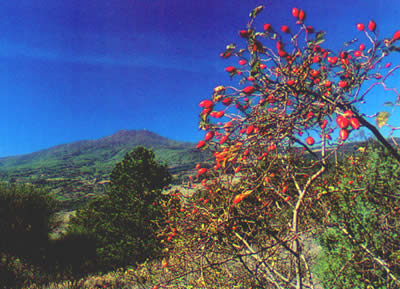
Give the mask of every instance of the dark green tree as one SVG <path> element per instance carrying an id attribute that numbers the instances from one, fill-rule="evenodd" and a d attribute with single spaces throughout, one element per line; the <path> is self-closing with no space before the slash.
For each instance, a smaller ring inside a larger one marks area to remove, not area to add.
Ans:
<path id="1" fill-rule="evenodd" d="M 51 222 L 51 216 L 57 207 L 57 203 L 55 199 L 47 190 L 28 185 L 14 183 L 12 184 L 0 184 L 0 288 L 17 288 L 25 282 L 25 277 L 22 272 L 18 272 L 17 267 L 12 265 L 13 261 L 18 260 L 21 268 L 21 260 L 23 264 L 30 261 L 43 263 L 48 242 L 49 225 Z"/>
<path id="2" fill-rule="evenodd" d="M 50 217 L 57 207 L 55 200 L 46 189 L 37 188 L 31 185 L 9 184 L 0 184 L 0 252 L 7 252 L 15 254 L 30 255 L 37 251 L 37 248 L 46 246 L 48 238 Z"/>
<path id="3" fill-rule="evenodd" d="M 141 146 L 138 146 L 135 150 L 125 155 L 124 159 L 115 166 L 110 176 L 111 186 L 111 194 L 115 197 L 125 198 L 130 195 L 125 192 L 140 192 L 141 198 L 145 199 L 150 196 L 152 191 L 161 189 L 171 182 L 171 176 L 169 173 L 166 165 L 159 164 L 155 159 L 155 155 L 152 151 Z M 154 197 L 150 197 L 153 203 Z"/>
<path id="4" fill-rule="evenodd" d="M 143 147 L 138 147 L 133 151 L 127 154 L 121 162 L 117 164 L 110 176 L 111 181 L 110 192 L 106 195 L 91 202 L 85 207 L 77 212 L 76 216 L 72 221 L 70 232 L 79 232 L 95 237 L 97 258 L 96 263 L 104 268 L 110 268 L 134 264 L 153 256 L 159 251 L 160 245 L 154 233 L 157 226 L 163 218 L 160 202 L 165 196 L 161 194 L 161 189 L 172 181 L 166 165 L 157 163 L 153 152 Z"/>

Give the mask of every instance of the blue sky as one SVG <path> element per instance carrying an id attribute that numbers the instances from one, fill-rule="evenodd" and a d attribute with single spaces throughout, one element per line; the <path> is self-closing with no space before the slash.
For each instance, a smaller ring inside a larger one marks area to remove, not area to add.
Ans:
<path id="1" fill-rule="evenodd" d="M 400 3 L 396 0 L 381 0 L 325 1 L 305 0 L 301 1 L 209 0 L 194 1 L 186 0 L 83 0 L 13 0 L 0 4 L 0 121 L 0 156 L 28 153 L 59 144 L 85 139 L 94 139 L 109 135 L 121 129 L 147 129 L 176 140 L 197 142 L 204 134 L 198 130 L 199 101 L 210 96 L 214 87 L 221 84 L 234 85 L 223 68 L 230 63 L 218 56 L 230 42 L 241 43 L 237 33 L 247 25 L 249 11 L 262 3 L 266 8 L 259 17 L 259 30 L 266 21 L 277 27 L 283 24 L 295 27 L 291 11 L 293 6 L 307 11 L 307 23 L 327 32 L 326 46 L 339 48 L 344 41 L 361 36 L 355 28 L 356 23 L 361 22 L 367 24 L 370 19 L 374 19 L 382 36 L 389 37 L 399 28 Z M 381 95 L 376 93 L 364 110 L 370 112 L 383 102 Z M 396 56 L 392 61 L 399 63 L 400 58 Z"/>

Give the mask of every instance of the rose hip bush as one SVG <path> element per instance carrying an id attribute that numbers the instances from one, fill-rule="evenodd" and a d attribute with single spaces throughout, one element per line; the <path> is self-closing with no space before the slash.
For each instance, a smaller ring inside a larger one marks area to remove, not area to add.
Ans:
<path id="1" fill-rule="evenodd" d="M 376 128 L 360 110 L 360 106 L 374 87 L 382 87 L 389 92 L 391 99 L 386 104 L 395 107 L 400 103 L 400 95 L 396 89 L 388 87 L 386 81 L 400 66 L 385 65 L 386 58 L 392 53 L 400 50 L 396 45 L 400 37 L 400 30 L 384 40 L 378 39 L 378 25 L 372 20 L 366 26 L 362 23 L 356 24 L 354 30 L 360 39 L 345 43 L 341 50 L 335 51 L 324 46 L 325 32 L 306 24 L 306 14 L 302 9 L 292 8 L 293 22 L 277 27 L 264 22 L 261 31 L 256 30 L 256 17 L 264 9 L 261 5 L 252 11 L 247 27 L 239 31 L 242 46 L 229 44 L 221 56 L 229 62 L 224 70 L 239 84 L 235 86 L 220 85 L 214 89 L 211 98 L 201 101 L 200 128 L 205 131 L 204 139 L 198 142 L 197 148 L 210 150 L 214 155 L 210 163 L 197 165 L 192 184 L 197 193 L 182 199 L 178 192 L 177 200 L 166 204 L 170 219 L 159 236 L 168 244 L 169 260 L 164 269 L 199 286 L 225 286 L 230 282 L 256 288 L 309 288 L 314 286 L 315 278 L 312 271 L 316 257 L 314 235 L 323 233 L 322 221 L 327 213 L 326 207 L 327 197 L 321 198 L 321 188 L 333 181 L 327 171 L 334 172 L 333 154 L 358 130 L 369 130 L 399 163 L 400 157 L 397 148 L 385 139 L 378 129 L 385 125 L 393 133 L 397 128 L 388 122 L 389 112 L 378 112 L 375 116 Z M 395 275 L 387 274 L 388 278 L 396 279 Z M 221 276 L 230 276 L 225 281 Z"/>

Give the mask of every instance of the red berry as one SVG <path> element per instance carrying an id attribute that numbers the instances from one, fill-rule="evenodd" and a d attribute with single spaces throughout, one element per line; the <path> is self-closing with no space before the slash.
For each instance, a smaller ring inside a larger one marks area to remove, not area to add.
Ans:
<path id="1" fill-rule="evenodd" d="M 354 56 L 356 57 L 360 57 L 361 55 L 361 51 L 357 50 L 354 52 Z"/>
<path id="2" fill-rule="evenodd" d="M 249 125 L 246 130 L 246 134 L 251 134 L 254 130 L 254 126 L 253 125 Z"/>
<path id="3" fill-rule="evenodd" d="M 245 94 L 252 94 L 255 90 L 256 89 L 252 86 L 248 86 L 244 88 L 243 91 Z"/>
<path id="4" fill-rule="evenodd" d="M 314 113 L 312 112 L 308 112 L 306 116 L 307 119 L 313 118 L 314 117 Z"/>
<path id="5" fill-rule="evenodd" d="M 350 124 L 352 127 L 352 128 L 357 130 L 358 128 L 359 130 L 360 125 L 358 119 L 356 118 L 351 118 L 350 120 Z"/>
<path id="6" fill-rule="evenodd" d="M 248 30 L 243 30 L 239 31 L 239 33 L 240 37 L 244 38 L 248 38 L 250 33 L 249 32 Z"/>
<path id="7" fill-rule="evenodd" d="M 197 149 L 201 148 L 206 144 L 204 140 L 200 140 L 197 145 L 196 147 Z"/>
<path id="8" fill-rule="evenodd" d="M 229 58 L 232 54 L 232 52 L 230 51 L 222 53 L 219 55 L 223 58 Z"/>
<path id="9" fill-rule="evenodd" d="M 232 66 L 229 66 L 225 68 L 225 72 L 226 71 L 230 73 L 235 71 L 236 69 L 236 68 Z"/>
<path id="10" fill-rule="evenodd" d="M 319 56 L 315 55 L 317 56 L 314 56 L 312 60 L 314 64 L 315 63 L 321 62 L 319 61 L 321 60 Z"/>
<path id="11" fill-rule="evenodd" d="M 282 25 L 281 27 L 281 31 L 285 33 L 289 33 L 290 32 L 290 28 L 286 25 Z"/>
<path id="12" fill-rule="evenodd" d="M 311 73 L 312 77 L 314 77 L 314 78 L 320 75 L 320 71 L 318 70 L 312 70 Z"/>
<path id="13" fill-rule="evenodd" d="M 365 29 L 365 28 L 364 24 L 360 23 L 359 22 L 356 26 L 359 31 L 364 31 Z"/>
<path id="14" fill-rule="evenodd" d="M 279 50 L 278 53 L 279 56 L 282 57 L 288 57 L 289 56 L 285 50 Z"/>
<path id="15" fill-rule="evenodd" d="M 298 18 L 299 14 L 299 9 L 297 8 L 292 8 L 292 13 L 293 17 Z"/>
<path id="16" fill-rule="evenodd" d="M 213 102 L 210 100 L 204 100 L 200 102 L 199 106 L 204 108 L 207 109 L 211 108 L 213 106 Z"/>
<path id="17" fill-rule="evenodd" d="M 207 172 L 207 169 L 206 168 L 202 168 L 198 170 L 197 173 L 199 175 L 203 174 Z"/>
<path id="18" fill-rule="evenodd" d="M 203 115 L 208 115 L 210 113 L 211 109 L 212 108 L 206 108 L 200 113 Z"/>
<path id="19" fill-rule="evenodd" d="M 373 32 L 375 31 L 376 27 L 376 23 L 372 20 L 370 20 L 368 25 L 368 29 Z"/>
<path id="20" fill-rule="evenodd" d="M 224 99 L 223 98 L 222 103 L 225 105 L 230 105 L 232 103 L 233 99 L 229 97 L 228 97 Z"/>
<path id="21" fill-rule="evenodd" d="M 300 10 L 298 15 L 298 19 L 301 21 L 305 21 L 304 20 L 306 16 L 305 12 L 302 10 Z"/>
<path id="22" fill-rule="evenodd" d="M 344 141 L 345 140 L 348 138 L 349 134 L 348 130 L 344 129 L 341 129 L 339 134 L 341 139 Z"/>
<path id="23" fill-rule="evenodd" d="M 337 62 L 338 58 L 335 56 L 333 57 L 328 57 L 327 60 L 329 63 L 334 64 Z"/>
<path id="24" fill-rule="evenodd" d="M 238 63 L 241 65 L 245 65 L 247 63 L 246 60 L 242 59 L 241 60 L 240 59 Z"/>
<path id="25" fill-rule="evenodd" d="M 224 129 L 232 127 L 233 123 L 230 121 L 228 121 L 228 122 L 224 124 L 224 128 L 226 128 Z"/>
<path id="26" fill-rule="evenodd" d="M 266 67 L 267 66 L 263 63 L 260 64 L 260 69 L 265 69 Z"/>
<path id="27" fill-rule="evenodd" d="M 243 194 L 240 194 L 234 197 L 236 198 L 233 199 L 233 203 L 236 204 L 242 201 L 245 197 L 246 196 L 242 193 Z"/>
<path id="28" fill-rule="evenodd" d="M 325 118 L 320 126 L 322 128 L 320 129 L 325 129 L 327 125 L 328 122 Z"/>
<path id="29" fill-rule="evenodd" d="M 339 81 L 339 86 L 342 88 L 346 88 L 348 85 L 349 84 L 345 81 Z"/>
<path id="30" fill-rule="evenodd" d="M 311 145 L 315 144 L 313 143 L 315 142 L 313 137 L 310 136 L 306 138 L 306 143 L 311 146 Z"/>
<path id="31" fill-rule="evenodd" d="M 272 31 L 272 27 L 271 24 L 267 23 L 268 24 L 264 24 L 263 29 L 264 27 L 264 31 Z"/>
<path id="32" fill-rule="evenodd" d="M 215 134 L 214 131 L 210 131 L 206 133 L 204 140 L 207 141 L 213 138 Z"/>
<path id="33" fill-rule="evenodd" d="M 216 112 L 215 117 L 215 118 L 219 118 L 223 117 L 225 112 L 223 110 Z"/>
<path id="34" fill-rule="evenodd" d="M 345 59 L 348 57 L 348 53 L 346 51 L 342 51 L 340 54 L 340 58 Z"/>
<path id="35" fill-rule="evenodd" d="M 312 26 L 307 26 L 306 28 L 306 32 L 309 33 L 314 33 L 315 30 L 314 29 Z"/>
<path id="36" fill-rule="evenodd" d="M 341 129 L 346 129 L 349 125 L 350 124 L 348 119 L 343 116 L 339 115 L 336 120 L 336 121 L 338 125 Z"/>
<path id="37" fill-rule="evenodd" d="M 291 79 L 292 80 L 288 80 L 287 83 L 290 87 L 291 86 L 295 84 L 295 81 Z"/>
<path id="38" fill-rule="evenodd" d="M 225 143 L 228 138 L 228 136 L 226 135 L 222 137 L 221 138 L 219 142 L 221 144 Z"/>
<path id="39" fill-rule="evenodd" d="M 394 40 L 392 41 L 395 41 L 399 39 L 400 39 L 400 30 L 396 31 L 393 35 L 392 39 Z"/>
<path id="40" fill-rule="evenodd" d="M 284 49 L 284 45 L 281 41 L 277 41 L 276 46 L 278 51 L 280 51 Z"/>
<path id="41" fill-rule="evenodd" d="M 360 44 L 359 46 L 359 50 L 362 51 L 365 49 L 365 45 L 364 44 Z"/>

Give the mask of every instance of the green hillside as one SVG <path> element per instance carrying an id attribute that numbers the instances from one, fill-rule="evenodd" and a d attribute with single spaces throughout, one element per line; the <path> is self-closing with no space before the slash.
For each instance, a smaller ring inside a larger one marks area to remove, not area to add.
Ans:
<path id="1" fill-rule="evenodd" d="M 205 155 L 194 148 L 194 144 L 190 143 L 171 140 L 146 130 L 121 130 L 112 135 L 95 140 L 88 140 L 55 146 L 50 148 L 29 154 L 4 158 L 0 158 L 0 181 L 30 183 L 47 186 L 53 191 L 66 207 L 75 206 L 98 194 L 104 193 L 107 188 L 108 177 L 115 164 L 123 159 L 124 155 L 138 145 L 153 149 L 158 160 L 168 164 L 170 171 L 178 180 L 194 167 L 196 163 L 205 159 Z"/>

